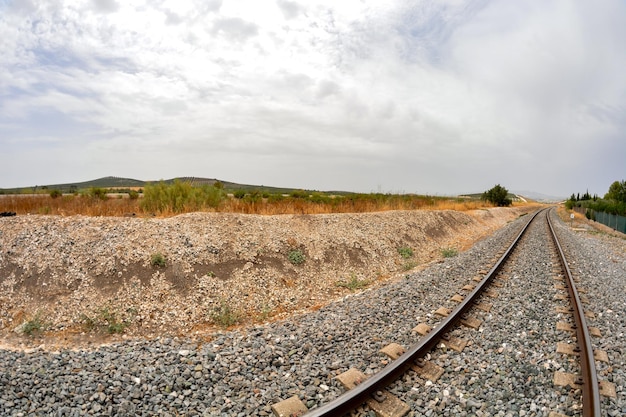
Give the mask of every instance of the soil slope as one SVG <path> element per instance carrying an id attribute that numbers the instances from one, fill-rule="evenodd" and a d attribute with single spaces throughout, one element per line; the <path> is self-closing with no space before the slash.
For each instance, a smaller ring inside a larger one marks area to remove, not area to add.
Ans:
<path id="1" fill-rule="evenodd" d="M 400 211 L 358 214 L 260 216 L 219 213 L 192 213 L 169 218 L 124 218 L 40 216 L 35 215 L 0 218 L 0 345 L 14 346 L 46 343 L 50 346 L 97 343 L 130 337 L 154 337 L 165 334 L 209 337 L 212 332 L 235 323 L 243 324 L 280 318 L 295 312 L 316 309 L 359 288 L 376 286 L 442 258 L 442 249 L 462 250 L 519 216 L 535 209 L 529 206 L 460 212 L 450 211 Z M 163 255 L 165 266 L 153 265 L 153 256 Z"/>

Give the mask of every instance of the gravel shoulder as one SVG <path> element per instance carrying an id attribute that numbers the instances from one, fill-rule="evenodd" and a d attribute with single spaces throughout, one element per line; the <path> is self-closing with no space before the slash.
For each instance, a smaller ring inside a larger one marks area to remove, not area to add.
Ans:
<path id="1" fill-rule="evenodd" d="M 215 331 L 233 324 L 249 324 L 284 318 L 296 312 L 316 310 L 360 287 L 376 287 L 442 259 L 442 248 L 462 251 L 533 208 L 526 206 L 462 212 L 450 211 L 397 211 L 357 214 L 259 216 L 222 213 L 193 213 L 167 218 L 119 218 L 72 216 L 68 217 L 31 215 L 0 219 L 0 345 L 7 347 L 47 346 L 51 348 L 95 345 L 130 338 L 152 338 L 164 335 L 210 337 Z M 163 255 L 165 266 L 152 265 L 154 255 Z"/>

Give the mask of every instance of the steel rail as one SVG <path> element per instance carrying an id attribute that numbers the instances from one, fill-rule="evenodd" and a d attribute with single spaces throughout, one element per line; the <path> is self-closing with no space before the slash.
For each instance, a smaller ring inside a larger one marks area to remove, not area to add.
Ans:
<path id="1" fill-rule="evenodd" d="M 425 356 L 440 340 L 447 333 L 452 329 L 462 317 L 473 305 L 482 291 L 496 275 L 519 242 L 531 223 L 539 213 L 548 209 L 543 209 L 534 213 L 510 246 L 485 276 L 459 305 L 429 333 L 397 359 L 393 361 L 380 371 L 374 374 L 354 388 L 346 392 L 330 402 L 310 411 L 304 415 L 308 417 L 329 417 L 343 415 L 349 412 L 365 402 L 377 391 L 390 384 L 407 371 L 417 359 Z"/>
<path id="2" fill-rule="evenodd" d="M 571 271 L 566 261 L 565 256 L 548 215 L 547 217 L 552 239 L 555 244 L 563 270 L 566 276 L 566 281 L 569 298 L 572 308 L 574 317 L 577 341 L 580 352 L 580 362 L 582 377 L 582 403 L 583 407 L 582 412 L 583 417 L 593 417 L 601 415 L 599 385 L 595 364 L 594 352 L 591 343 L 591 337 L 587 325 L 581 301 L 575 286 Z"/>

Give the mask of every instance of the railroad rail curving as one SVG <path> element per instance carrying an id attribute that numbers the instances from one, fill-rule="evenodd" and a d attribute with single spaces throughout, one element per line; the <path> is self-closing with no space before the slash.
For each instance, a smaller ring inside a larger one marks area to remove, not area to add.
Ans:
<path id="1" fill-rule="evenodd" d="M 573 277 L 562 248 L 558 240 L 549 215 L 547 215 L 547 222 L 551 232 L 550 235 L 556 247 L 563 270 L 565 274 L 565 280 L 576 328 L 577 343 L 580 350 L 580 362 L 582 377 L 582 400 L 583 408 L 582 413 L 583 417 L 601 416 L 599 382 L 597 376 L 594 354 L 591 344 L 591 336 L 588 329 L 581 300 L 575 285 Z"/>
<path id="2" fill-rule="evenodd" d="M 346 392 L 330 402 L 307 412 L 306 417 L 323 417 L 343 415 L 355 409 L 371 398 L 377 398 L 386 387 L 400 377 L 418 361 L 422 358 L 453 330 L 477 301 L 479 297 L 497 275 L 528 229 L 541 212 L 545 214 L 551 237 L 555 245 L 564 274 L 572 312 L 574 317 L 577 342 L 580 350 L 580 363 L 582 378 L 579 382 L 582 387 L 582 417 L 601 416 L 599 385 L 595 365 L 594 355 L 581 301 L 575 286 L 574 280 L 562 249 L 550 220 L 550 209 L 542 209 L 533 214 L 510 245 L 477 285 L 440 323 L 397 359 L 391 362 L 379 372 L 370 376 L 354 388 Z"/>

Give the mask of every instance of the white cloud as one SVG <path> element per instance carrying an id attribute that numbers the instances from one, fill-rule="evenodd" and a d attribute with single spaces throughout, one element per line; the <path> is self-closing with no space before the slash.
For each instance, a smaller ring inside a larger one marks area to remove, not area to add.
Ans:
<path id="1" fill-rule="evenodd" d="M 91 0 L 97 12 L 111 13 L 119 10 L 119 4 L 114 0 Z"/>
<path id="2" fill-rule="evenodd" d="M 602 172 L 590 187 L 603 187 L 624 174 L 623 164 L 601 164 L 626 150 L 619 136 L 626 126 L 626 81 L 622 75 L 626 64 L 626 7 L 617 1 L 590 4 L 557 0 L 545 2 L 433 1 L 405 2 L 327 1 L 323 2 L 163 0 L 159 2 L 98 0 L 37 3 L 25 0 L 0 7 L 0 144 L 8 143 L 19 160 L 19 140 L 47 142 L 62 158 L 69 148 L 95 160 L 101 154 L 119 165 L 85 164 L 85 176 L 124 175 L 114 171 L 134 163 L 137 178 L 191 175 L 300 187 L 371 190 L 381 185 L 385 190 L 448 192 L 476 191 L 497 182 L 545 192 L 570 194 L 579 178 L 561 180 L 545 190 L 544 175 L 560 175 L 592 156 Z M 62 115 L 65 130 L 50 122 L 50 114 Z M 15 181 L 0 168 L 0 176 L 10 185 Z M 32 126 L 50 125 L 45 134 Z M 558 151 L 559 158 L 545 156 Z M 601 143 L 605 154 L 596 151 Z"/>
<path id="3" fill-rule="evenodd" d="M 303 11 L 301 6 L 297 2 L 286 0 L 277 0 L 276 3 L 280 9 L 286 19 L 292 19 L 298 16 Z"/>

